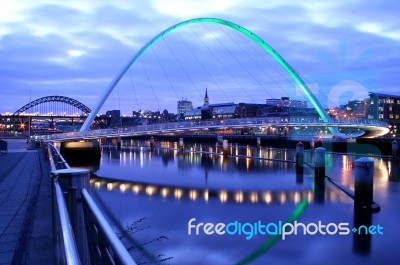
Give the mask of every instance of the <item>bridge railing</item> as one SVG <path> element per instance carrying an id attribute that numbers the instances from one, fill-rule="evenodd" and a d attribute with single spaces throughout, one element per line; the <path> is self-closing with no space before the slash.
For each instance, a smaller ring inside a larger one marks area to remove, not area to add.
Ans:
<path id="1" fill-rule="evenodd" d="M 71 223 L 68 212 L 63 192 L 57 180 L 52 179 L 52 192 L 53 210 L 52 214 L 53 218 L 53 233 L 55 245 L 55 264 L 61 264 L 76 265 L 81 263 L 74 236 Z M 52 171 L 54 171 L 58 169 L 69 168 L 69 166 L 58 152 L 55 147 L 49 144 L 47 150 L 49 160 Z"/>
<path id="2" fill-rule="evenodd" d="M 89 187 L 89 175 L 88 170 L 83 169 L 72 169 L 53 145 L 48 144 L 47 149 L 53 176 L 52 180 L 53 194 L 53 229 L 55 241 L 55 263 L 72 265 L 79 264 L 136 264 L 129 253 L 115 234 L 89 194 L 87 190 Z"/>
<path id="3" fill-rule="evenodd" d="M 103 129 L 84 132 L 74 132 L 59 134 L 55 134 L 41 137 L 45 140 L 51 140 L 99 137 L 103 136 L 124 135 L 154 132 L 163 132 L 206 128 L 243 127 L 271 126 L 302 125 L 312 125 L 325 126 L 346 125 L 387 127 L 387 123 L 381 121 L 371 120 L 343 119 L 333 119 L 326 123 L 317 118 L 299 117 L 291 117 L 287 118 L 281 117 L 268 117 L 264 118 L 253 118 L 233 119 L 217 120 L 195 121 L 191 121 L 168 123 L 163 123 L 147 125 L 140 125 L 132 127 L 118 128 Z"/>

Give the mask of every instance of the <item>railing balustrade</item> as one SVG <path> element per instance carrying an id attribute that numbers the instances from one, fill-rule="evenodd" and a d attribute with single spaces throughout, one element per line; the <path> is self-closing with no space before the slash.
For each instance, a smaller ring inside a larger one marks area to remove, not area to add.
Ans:
<path id="1" fill-rule="evenodd" d="M 86 265 L 93 264 L 136 264 L 134 260 L 113 231 L 89 194 L 86 188 L 89 186 L 89 177 L 88 170 L 82 169 L 72 169 L 53 145 L 48 144 L 47 148 L 48 156 L 51 166 L 53 176 L 52 180 L 53 194 L 52 192 L 53 208 L 53 229 L 55 244 L 55 263 L 60 264 L 75 265 L 82 264 Z"/>
<path id="2" fill-rule="evenodd" d="M 186 121 L 182 122 L 166 123 L 147 125 L 140 125 L 132 127 L 115 128 L 95 130 L 84 132 L 73 132 L 43 136 L 42 137 L 43 140 L 63 140 L 85 138 L 92 138 L 105 136 L 137 134 L 155 132 L 163 132 L 184 130 L 191 129 L 218 128 L 241 127 L 276 126 L 302 126 L 313 125 L 326 126 L 345 125 L 387 127 L 387 123 L 381 121 L 371 120 L 343 119 L 330 120 L 330 121 L 326 123 L 319 119 L 315 118 L 302 118 L 298 117 L 294 118 L 267 117 L 265 118 L 253 118 L 233 119 L 217 120 L 195 121 Z"/>

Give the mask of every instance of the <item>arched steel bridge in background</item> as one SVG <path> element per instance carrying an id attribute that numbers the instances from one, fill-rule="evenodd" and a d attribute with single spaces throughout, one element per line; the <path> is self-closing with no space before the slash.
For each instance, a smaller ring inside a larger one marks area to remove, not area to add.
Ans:
<path id="1" fill-rule="evenodd" d="M 88 115 L 91 113 L 91 109 L 82 103 L 72 98 L 63 96 L 47 96 L 35 100 L 30 102 L 22 107 L 16 111 L 13 115 L 17 116 L 22 114 L 28 110 L 33 108 L 36 106 L 52 102 L 58 102 L 67 104 L 78 109 L 84 113 Z"/>

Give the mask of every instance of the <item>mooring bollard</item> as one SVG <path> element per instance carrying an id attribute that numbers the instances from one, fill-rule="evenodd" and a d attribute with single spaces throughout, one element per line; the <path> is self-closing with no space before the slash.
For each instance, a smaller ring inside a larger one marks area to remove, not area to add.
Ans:
<path id="1" fill-rule="evenodd" d="M 223 154 L 225 157 L 228 153 L 228 140 L 223 140 Z"/>
<path id="2" fill-rule="evenodd" d="M 61 188 L 64 193 L 67 192 L 68 214 L 71 221 L 71 225 L 73 229 L 75 238 L 77 242 L 77 247 L 79 251 L 80 258 L 83 264 L 89 264 L 82 261 L 89 261 L 89 256 L 87 240 L 82 201 L 82 189 L 85 188 L 88 192 L 90 189 L 90 171 L 87 169 L 81 169 L 73 168 L 75 169 L 68 168 L 70 169 L 64 169 L 52 171 L 51 173 L 54 180 L 59 182 Z"/>
<path id="3" fill-rule="evenodd" d="M 261 146 L 261 138 L 259 137 L 257 137 L 257 147 L 260 148 Z"/>
<path id="4" fill-rule="evenodd" d="M 322 147 L 319 147 L 315 149 L 314 156 L 314 184 L 315 198 L 314 198 L 316 203 L 324 203 L 325 199 L 325 159 L 326 149 Z"/>
<path id="5" fill-rule="evenodd" d="M 314 151 L 315 147 L 315 141 L 313 138 L 310 142 L 310 150 L 313 151 Z"/>
<path id="6" fill-rule="evenodd" d="M 393 157 L 397 157 L 398 145 L 398 143 L 395 139 L 392 143 L 392 155 Z"/>
<path id="7" fill-rule="evenodd" d="M 363 209 L 375 211 L 379 211 L 380 207 L 373 202 L 373 182 L 374 164 L 373 160 L 366 157 L 363 157 L 355 160 L 355 181 L 354 204 L 354 209 Z"/>
<path id="8" fill-rule="evenodd" d="M 117 137 L 117 150 L 121 150 L 121 148 L 123 145 L 123 143 L 121 137 Z"/>
<path id="9" fill-rule="evenodd" d="M 183 138 L 179 138 L 179 148 L 182 152 L 184 149 L 184 139 Z"/>
<path id="10" fill-rule="evenodd" d="M 315 175 L 315 179 L 318 181 L 323 181 L 325 177 L 325 159 L 326 149 L 322 147 L 319 147 L 315 149 L 314 163 L 315 169 L 314 167 Z"/>
<path id="11" fill-rule="evenodd" d="M 298 183 L 302 183 L 303 181 L 304 165 L 303 167 L 304 157 L 304 144 L 301 142 L 300 142 L 296 144 L 296 155 L 295 159 L 296 165 L 296 182 Z"/>
<path id="12" fill-rule="evenodd" d="M 153 136 L 151 136 L 150 139 L 150 147 L 153 148 L 155 147 L 155 141 Z"/>

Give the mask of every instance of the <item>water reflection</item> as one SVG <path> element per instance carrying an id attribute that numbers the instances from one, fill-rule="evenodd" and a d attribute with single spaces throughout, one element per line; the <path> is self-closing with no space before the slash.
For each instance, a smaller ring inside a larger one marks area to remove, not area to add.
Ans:
<path id="1" fill-rule="evenodd" d="M 346 237 L 329 237 L 325 236 L 299 237 L 277 244 L 271 251 L 276 251 L 272 256 L 283 252 L 288 253 L 294 249 L 299 251 L 286 264 L 297 263 L 299 253 L 309 253 L 308 249 L 314 249 L 316 241 L 321 251 L 327 250 L 319 256 L 328 257 L 337 264 L 345 261 L 358 265 L 358 256 L 378 257 L 380 253 L 387 253 L 390 247 L 397 238 L 396 234 L 388 231 L 398 231 L 398 224 L 392 221 L 398 217 L 398 203 L 400 187 L 398 180 L 398 160 L 390 161 L 374 156 L 374 200 L 382 206 L 383 211 L 373 216 L 353 211 L 353 200 L 329 183 L 314 183 L 313 172 L 305 167 L 303 174 L 297 174 L 294 162 L 294 150 L 282 150 L 263 147 L 258 149 L 250 146 L 229 145 L 229 155 L 225 157 L 221 155 L 222 149 L 219 145 L 193 144 L 185 143 L 185 152 L 179 151 L 176 143 L 160 142 L 153 150 L 145 145 L 133 142 L 133 146 L 123 147 L 122 151 L 104 149 L 100 169 L 95 173 L 99 176 L 91 179 L 92 190 L 104 197 L 113 198 L 107 207 L 118 213 L 117 209 L 131 209 L 117 214 L 117 218 L 122 224 L 134 216 L 150 216 L 153 220 L 152 227 L 171 237 L 172 250 L 180 249 L 187 244 L 191 245 L 190 254 L 203 255 L 202 250 L 212 247 L 219 254 L 234 255 L 232 245 L 239 246 L 250 253 L 248 244 L 260 245 L 234 238 L 198 237 L 186 237 L 188 219 L 195 217 L 204 222 L 219 220 L 228 222 L 238 219 L 244 222 L 262 220 L 274 222 L 286 219 L 296 205 L 305 200 L 309 203 L 307 209 L 300 218 L 306 222 L 316 222 L 321 219 L 327 222 L 347 222 L 355 227 L 362 225 L 382 224 L 388 232 L 383 236 L 350 234 Z M 354 189 L 354 162 L 359 156 L 351 155 L 329 154 L 330 163 L 326 170 L 326 175 L 346 186 Z M 313 152 L 307 152 L 305 160 L 312 164 Z M 315 251 L 304 259 L 315 259 Z M 266 254 L 265 261 L 269 260 Z"/>
<path id="2" fill-rule="evenodd" d="M 397 158 L 392 158 L 388 163 L 389 180 L 395 182 L 399 182 L 400 180 L 400 174 L 399 165 L 400 163 L 398 158 L 396 157 Z"/>
<path id="3" fill-rule="evenodd" d="M 90 182 L 92 187 L 99 190 L 104 189 L 104 188 L 109 191 L 118 190 L 122 193 L 131 192 L 136 195 L 144 195 L 150 197 L 158 197 L 163 199 L 184 200 L 188 200 L 193 201 L 202 200 L 206 202 L 211 199 L 219 200 L 222 204 L 227 203 L 236 203 L 240 204 L 244 203 L 259 204 L 297 204 L 303 199 L 310 203 L 320 203 L 325 201 L 325 195 L 329 202 L 336 202 L 341 201 L 336 190 L 326 190 L 325 193 L 324 199 L 318 198 L 319 194 L 310 190 L 294 191 L 279 191 L 274 190 L 258 191 L 228 190 L 210 190 L 207 188 L 203 190 L 199 189 L 187 188 L 172 186 L 164 186 L 142 183 L 122 181 L 116 181 L 115 179 L 93 176 Z"/>
<path id="4" fill-rule="evenodd" d="M 371 234 L 368 232 L 362 231 L 358 232 L 358 231 L 353 233 L 353 252 L 357 254 L 364 255 L 369 255 L 371 251 Z M 359 210 L 354 212 L 353 227 L 358 228 L 360 228 L 360 226 L 370 227 L 372 224 L 372 215 L 371 211 L 367 211 Z"/>

